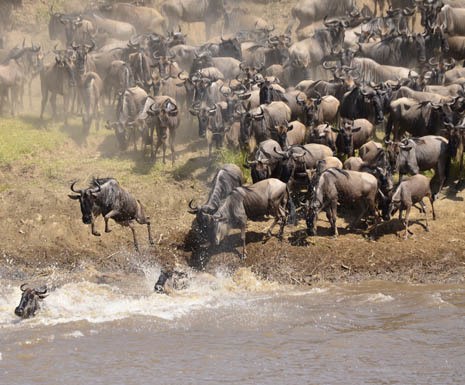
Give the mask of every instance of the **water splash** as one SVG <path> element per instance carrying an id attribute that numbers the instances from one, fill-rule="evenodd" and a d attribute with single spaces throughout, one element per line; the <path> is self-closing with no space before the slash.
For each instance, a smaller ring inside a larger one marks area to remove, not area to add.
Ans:
<path id="1" fill-rule="evenodd" d="M 160 295 L 153 292 L 153 285 L 160 272 L 160 266 L 141 266 L 144 276 L 138 276 L 134 283 L 130 278 L 119 284 L 101 284 L 89 281 L 87 274 L 82 281 L 65 283 L 51 290 L 49 296 L 41 303 L 41 308 L 35 317 L 27 320 L 20 320 L 12 313 L 21 295 L 18 284 L 0 285 L 0 328 L 15 327 L 33 327 L 39 325 L 54 325 L 82 321 L 97 323 L 113 321 L 135 316 L 151 317 L 169 321 L 181 318 L 203 308 L 223 308 L 233 306 L 249 306 L 255 301 L 270 298 L 276 292 L 286 290 L 286 288 L 259 278 L 248 269 L 242 268 L 231 274 L 219 269 L 214 275 L 202 272 L 188 271 L 185 284 L 182 290 L 167 289 L 169 295 Z"/>

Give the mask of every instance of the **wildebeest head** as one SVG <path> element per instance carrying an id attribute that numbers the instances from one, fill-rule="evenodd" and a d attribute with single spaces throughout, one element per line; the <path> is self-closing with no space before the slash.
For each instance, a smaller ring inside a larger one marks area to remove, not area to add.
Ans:
<path id="1" fill-rule="evenodd" d="M 97 186 L 93 188 L 89 188 L 85 189 L 77 190 L 74 188 L 76 181 L 71 184 L 70 188 L 72 192 L 73 192 L 79 195 L 74 195 L 70 194 L 67 196 L 71 199 L 75 200 L 79 200 L 82 216 L 82 220 L 84 224 L 91 224 L 93 216 L 92 209 L 96 200 L 98 194 L 101 190 L 100 183 L 96 182 Z"/>
<path id="2" fill-rule="evenodd" d="M 231 57 L 241 61 L 242 59 L 242 54 L 241 45 L 238 39 L 235 37 L 228 39 L 224 39 L 222 35 L 221 39 L 221 43 L 219 43 L 219 56 L 224 57 Z"/>
<path id="3" fill-rule="evenodd" d="M 274 127 L 277 134 L 277 141 L 283 149 L 286 149 L 287 145 L 287 137 L 288 131 L 289 131 L 293 129 L 293 125 L 292 124 L 290 125 L 286 120 L 285 122 Z"/>
<path id="4" fill-rule="evenodd" d="M 191 75 L 195 74 L 199 69 L 210 67 L 214 67 L 214 66 L 211 53 L 208 51 L 204 51 L 199 54 L 195 53 L 195 57 L 193 61 L 191 69 L 190 74 Z"/>
<path id="5" fill-rule="evenodd" d="M 303 124 L 308 127 L 314 123 L 315 117 L 318 111 L 319 106 L 323 100 L 319 94 L 316 98 L 305 98 L 300 94 L 296 96 L 297 105 L 298 103 L 302 109 Z"/>
<path id="6" fill-rule="evenodd" d="M 343 120 L 338 136 L 339 150 L 340 151 L 352 157 L 354 153 L 353 134 L 361 130 L 361 127 L 354 127 L 354 120 L 348 119 L 343 119 Z"/>
<path id="7" fill-rule="evenodd" d="M 189 207 L 188 212 L 195 215 L 197 224 L 198 236 L 201 242 L 207 241 L 211 238 L 211 234 L 213 222 L 213 213 L 210 207 L 206 205 L 204 206 L 193 206 L 193 199 L 189 203 Z"/>
<path id="8" fill-rule="evenodd" d="M 414 140 L 410 139 L 405 139 L 399 147 L 398 164 L 400 174 L 412 174 L 414 175 L 419 173 L 419 166 L 417 162 L 416 155 L 416 148 L 417 144 Z"/>
<path id="9" fill-rule="evenodd" d="M 87 54 L 92 51 L 95 47 L 95 41 L 92 41 L 92 44 L 88 45 L 89 44 L 83 44 L 77 45 L 73 42 L 71 46 L 75 52 L 75 63 L 76 69 L 78 74 L 83 75 L 86 71 Z"/>
<path id="10" fill-rule="evenodd" d="M 210 117 L 216 115 L 216 105 L 208 105 L 205 103 L 198 102 L 193 104 L 189 110 L 190 113 L 198 118 L 199 130 L 199 137 L 203 138 L 206 134 L 207 129 L 210 121 Z"/>
<path id="11" fill-rule="evenodd" d="M 36 312 L 39 308 L 39 300 L 46 298 L 47 288 L 45 287 L 39 289 L 29 288 L 27 283 L 20 285 L 22 293 L 21 299 L 19 305 L 15 309 L 15 314 L 19 317 L 25 319 L 35 315 Z"/>
<path id="12" fill-rule="evenodd" d="M 69 47 L 75 39 L 76 33 L 77 30 L 82 26 L 82 22 L 83 20 L 81 16 L 76 16 L 74 17 L 61 15 L 59 19 L 60 22 L 64 25 L 67 44 Z"/>

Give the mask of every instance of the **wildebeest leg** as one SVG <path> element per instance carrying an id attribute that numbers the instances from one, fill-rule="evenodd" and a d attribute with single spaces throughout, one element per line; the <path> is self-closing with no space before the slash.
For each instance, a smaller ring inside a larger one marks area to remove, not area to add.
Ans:
<path id="1" fill-rule="evenodd" d="M 95 236 L 100 236 L 101 234 L 97 231 L 95 229 L 95 218 L 92 218 L 91 227 L 91 233 Z"/>
<path id="2" fill-rule="evenodd" d="M 404 221 L 405 229 L 404 239 L 406 239 L 408 238 L 409 230 L 408 231 L 409 223 L 409 216 L 411 208 L 411 206 L 408 206 L 406 209 L 406 213 Z"/>
<path id="3" fill-rule="evenodd" d="M 110 218 L 114 217 L 114 216 L 119 214 L 120 213 L 116 210 L 112 210 L 104 216 L 105 224 L 105 232 L 107 233 L 111 232 L 111 229 L 109 227 L 108 222 Z"/>
<path id="4" fill-rule="evenodd" d="M 426 206 L 422 199 L 420 202 L 419 202 L 423 210 L 424 215 L 425 217 L 426 231 L 429 232 L 428 218 L 427 217 Z"/>
<path id="5" fill-rule="evenodd" d="M 169 132 L 169 141 L 171 153 L 171 157 L 172 165 L 174 165 L 175 159 L 175 151 L 174 147 L 175 133 L 174 129 L 171 129 Z"/>
<path id="6" fill-rule="evenodd" d="M 50 103 L 52 107 L 52 119 L 55 120 L 56 120 L 56 93 L 52 93 L 51 97 L 50 98 Z M 65 117 L 66 115 L 66 110 L 65 112 Z"/>
<path id="7" fill-rule="evenodd" d="M 42 92 L 41 109 L 40 118 L 41 122 L 43 120 L 43 116 L 46 104 L 47 104 L 48 98 L 48 90 L 46 89 Z"/>
<path id="8" fill-rule="evenodd" d="M 434 208 L 434 200 L 432 196 L 430 195 L 427 197 L 429 198 L 432 210 L 433 221 L 434 220 L 436 219 L 436 216 Z"/>
<path id="9" fill-rule="evenodd" d="M 333 200 L 327 210 L 327 217 L 330 222 L 331 227 L 333 231 L 334 237 L 338 237 L 338 232 L 336 224 L 337 214 L 337 199 Z"/>
<path id="10" fill-rule="evenodd" d="M 128 225 L 130 228 L 133 234 L 133 238 L 135 250 L 138 252 L 140 251 L 139 248 L 137 239 L 136 234 L 136 232 L 134 226 L 132 222 L 129 222 Z"/>
<path id="11" fill-rule="evenodd" d="M 244 225 L 241 228 L 241 238 L 243 247 L 243 251 L 241 256 L 241 260 L 243 260 L 247 258 L 246 243 L 246 224 L 242 224 Z"/>
<path id="12" fill-rule="evenodd" d="M 148 233 L 148 237 L 150 245 L 154 245 L 154 243 L 151 232 L 151 224 L 150 219 L 149 217 L 145 217 L 142 209 L 141 208 L 140 203 L 139 206 L 138 210 L 139 210 L 137 217 L 136 215 L 136 220 L 139 224 L 143 225 L 146 224 L 147 226 Z"/>
<path id="13" fill-rule="evenodd" d="M 359 214 L 355 220 L 347 227 L 351 228 L 356 228 L 357 225 L 365 215 L 368 209 L 368 207 L 366 203 L 362 200 L 361 202 L 361 206 Z"/>

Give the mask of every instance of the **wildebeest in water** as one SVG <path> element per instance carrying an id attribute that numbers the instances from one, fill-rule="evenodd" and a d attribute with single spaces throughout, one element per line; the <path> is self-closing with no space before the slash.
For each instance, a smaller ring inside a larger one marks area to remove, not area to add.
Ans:
<path id="1" fill-rule="evenodd" d="M 39 301 L 43 299 L 47 296 L 47 287 L 38 288 L 30 288 L 26 282 L 20 286 L 22 293 L 21 299 L 19 305 L 15 309 L 15 314 L 19 317 L 25 319 L 34 316 L 36 312 L 40 309 Z"/>

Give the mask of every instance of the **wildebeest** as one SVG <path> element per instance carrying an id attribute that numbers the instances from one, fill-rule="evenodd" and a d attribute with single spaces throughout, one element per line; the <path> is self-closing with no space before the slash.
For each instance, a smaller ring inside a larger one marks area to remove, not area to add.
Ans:
<path id="1" fill-rule="evenodd" d="M 419 63 L 426 63 L 425 37 L 420 33 L 411 35 L 391 36 L 378 42 L 360 44 L 360 55 L 364 57 L 370 58 L 381 64 L 404 67 L 413 67 Z"/>
<path id="2" fill-rule="evenodd" d="M 439 13 L 437 17 L 436 23 L 441 26 L 444 26 L 446 31 L 451 37 L 456 35 L 461 36 L 465 36 L 465 22 L 464 24 L 465 16 L 465 8 L 453 8 L 449 5 L 444 5 Z"/>
<path id="3" fill-rule="evenodd" d="M 307 139 L 306 139 L 308 143 L 316 143 L 326 145 L 334 151 L 336 151 L 336 142 L 338 134 L 335 128 L 329 124 L 321 124 L 315 127 L 310 127 L 308 131 Z"/>
<path id="4" fill-rule="evenodd" d="M 134 142 L 134 147 L 136 151 L 136 130 L 135 130 L 139 116 L 143 111 L 148 96 L 147 92 L 140 87 L 136 86 L 127 89 L 123 92 L 118 93 L 116 112 L 116 120 L 112 122 L 108 121 L 105 127 L 108 129 L 114 129 L 120 149 L 124 150 L 127 148 L 131 135 L 128 128 L 132 128 L 132 134 Z"/>
<path id="5" fill-rule="evenodd" d="M 123 40 L 128 40 L 132 38 L 136 33 L 136 28 L 132 24 L 120 21 L 102 17 L 96 14 L 92 14 L 85 17 L 91 19 L 94 26 L 98 31 L 98 32 L 106 34 L 114 39 Z"/>
<path id="6" fill-rule="evenodd" d="M 191 22 L 204 22 L 205 24 L 206 35 L 207 39 L 211 36 L 211 29 L 218 19 L 223 15 L 224 7 L 223 0 L 165 0 L 161 6 L 161 11 L 168 21 L 168 30 L 174 31 L 177 28 L 181 21 L 190 23 Z"/>
<path id="7" fill-rule="evenodd" d="M 8 95 L 8 91 L 10 94 L 10 104 L 11 114 L 15 116 L 16 110 L 16 105 L 18 101 L 18 96 L 20 95 L 25 76 L 24 69 L 18 60 L 26 53 L 27 48 L 22 48 L 9 57 L 6 64 L 0 64 L 0 103 L 4 94 Z M 2 111 L 2 107 L 0 104 L 0 112 Z"/>
<path id="8" fill-rule="evenodd" d="M 199 137 L 206 137 L 208 146 L 208 158 L 210 161 L 212 151 L 213 143 L 215 143 L 217 149 L 223 145 L 224 129 L 224 125 L 221 107 L 217 104 L 196 103 L 189 109 L 190 113 L 198 118 L 199 130 Z"/>
<path id="9" fill-rule="evenodd" d="M 316 235 L 316 222 L 319 213 L 324 209 L 331 226 L 334 236 L 338 236 L 338 233 L 336 224 L 338 203 L 348 205 L 360 205 L 357 218 L 350 224 L 353 228 L 368 213 L 378 216 L 376 208 L 376 200 L 378 189 L 378 181 L 373 175 L 363 172 L 336 169 L 332 168 L 327 170 L 321 174 L 315 187 L 311 201 L 307 218 L 307 231 L 309 235 Z"/>
<path id="10" fill-rule="evenodd" d="M 67 124 L 68 114 L 68 109 L 70 97 L 73 93 L 77 84 L 76 83 L 73 66 L 69 54 L 66 50 L 55 51 L 55 63 L 44 67 L 40 74 L 42 100 L 41 103 L 41 107 L 40 120 L 43 121 L 43 115 L 48 99 L 49 93 L 51 93 L 52 117 L 56 118 L 56 95 L 63 95 L 63 113 L 64 123 Z"/>
<path id="11" fill-rule="evenodd" d="M 451 123 L 452 117 L 452 112 L 451 107 L 455 101 L 438 104 L 428 101 L 418 103 L 415 99 L 401 98 L 390 103 L 390 113 L 385 130 L 386 138 L 389 138 L 392 131 L 395 142 L 399 140 L 405 132 L 409 132 L 412 136 L 419 136 L 439 134 L 441 129 L 444 128 L 444 123 Z"/>
<path id="12" fill-rule="evenodd" d="M 196 215 L 196 228 L 199 232 L 198 235 L 200 242 L 207 241 L 210 234 L 209 233 L 213 221 L 212 216 L 218 209 L 224 200 L 236 187 L 240 187 L 244 182 L 244 177 L 240 168 L 233 164 L 224 164 L 216 173 L 213 179 L 210 192 L 207 200 L 202 206 L 193 206 L 193 199 L 189 203 L 189 213 Z"/>
<path id="13" fill-rule="evenodd" d="M 340 130 L 336 139 L 336 147 L 339 154 L 346 154 L 349 156 L 353 156 L 356 149 L 358 149 L 370 139 L 372 138 L 374 133 L 373 126 L 367 119 L 359 119 L 353 120 L 347 119 L 343 119 Z"/>
<path id="14" fill-rule="evenodd" d="M 411 174 L 415 175 L 422 171 L 434 169 L 434 176 L 431 181 L 431 190 L 435 198 L 445 184 L 449 171 L 451 158 L 449 145 L 447 140 L 441 136 L 429 135 L 416 138 L 411 138 L 404 141 L 400 146 L 400 152 L 398 158 L 398 164 L 399 174 Z"/>
<path id="15" fill-rule="evenodd" d="M 324 75 L 323 70 L 320 65 L 323 59 L 328 56 L 335 47 L 341 47 L 344 39 L 344 28 L 347 23 L 340 21 L 334 20 L 332 21 L 324 21 L 327 28 L 317 30 L 313 36 L 298 42 L 292 44 L 289 48 L 289 60 L 286 66 L 292 73 L 291 79 L 291 83 L 295 83 L 305 78 L 309 71 L 313 72 L 311 78 L 316 78 L 319 74 Z"/>
<path id="16" fill-rule="evenodd" d="M 289 199 L 289 193 L 286 184 L 275 178 L 271 178 L 256 183 L 252 185 L 235 188 L 213 216 L 213 233 L 215 244 L 218 246 L 228 233 L 231 228 L 239 228 L 241 231 L 241 236 L 243 249 L 241 258 L 246 258 L 246 230 L 247 220 L 257 220 L 266 215 L 270 215 L 274 217 L 273 221 L 267 232 L 267 237 L 271 236 L 271 232 L 278 221 L 280 224 L 280 229 L 278 234 L 278 238 L 282 238 L 283 233 L 287 218 L 287 207 Z"/>
<path id="17" fill-rule="evenodd" d="M 381 123 L 384 119 L 385 105 L 386 91 L 376 90 L 370 87 L 362 87 L 357 86 L 345 94 L 340 105 L 340 114 L 341 118 L 354 119 L 364 118 L 375 124 Z"/>
<path id="18" fill-rule="evenodd" d="M 155 121 L 149 124 L 149 138 L 151 149 L 151 156 L 154 161 L 156 160 L 156 155 L 159 148 L 162 147 L 163 157 L 163 163 L 166 163 L 166 148 L 168 143 L 171 151 L 171 161 L 174 165 L 175 157 L 175 152 L 174 143 L 176 135 L 176 131 L 180 124 L 179 111 L 175 100 L 169 96 L 163 95 L 153 97 L 153 102 L 146 110 L 147 114 Z M 157 135 L 157 141 L 154 150 L 153 147 L 153 134 L 155 128 Z"/>
<path id="19" fill-rule="evenodd" d="M 307 100 L 302 100 L 304 99 L 298 97 L 297 101 L 302 109 L 302 121 L 306 126 L 317 125 L 325 123 L 330 123 L 335 122 L 337 116 L 339 111 L 340 102 L 333 95 L 327 95 L 323 97 L 311 98 L 307 98 Z"/>
<path id="20" fill-rule="evenodd" d="M 164 35 L 167 29 L 165 18 L 154 8 L 150 7 L 140 6 L 133 4 L 118 2 L 108 3 L 100 5 L 99 9 L 103 13 L 113 19 L 129 23 L 134 26 L 139 33 L 156 33 L 162 35 Z"/>
<path id="21" fill-rule="evenodd" d="M 294 6 L 291 11 L 292 17 L 299 21 L 298 30 L 303 28 L 329 15 L 332 17 L 342 16 L 352 10 L 354 4 L 353 0 L 329 0 L 323 2 L 319 0 L 307 0 L 299 2 L 296 6 Z"/>
<path id="22" fill-rule="evenodd" d="M 405 230 L 404 239 L 408 238 L 409 230 L 409 216 L 412 206 L 417 203 L 421 204 L 425 216 L 426 224 L 426 231 L 429 231 L 427 216 L 424 203 L 423 202 L 423 198 L 428 197 L 431 204 L 433 219 L 434 221 L 436 218 L 434 207 L 434 198 L 432 192 L 431 193 L 430 181 L 425 175 L 417 174 L 407 178 L 403 178 L 397 187 L 392 197 L 389 209 L 389 215 L 392 216 L 396 210 L 399 210 L 399 219 L 402 219 L 402 211 L 406 210 L 404 222 Z"/>
<path id="23" fill-rule="evenodd" d="M 304 124 L 298 121 L 293 121 L 289 123 L 287 121 L 283 124 L 277 126 L 276 129 L 278 138 L 278 142 L 283 150 L 287 150 L 290 146 L 297 145 L 303 145 L 305 141 L 306 137 L 306 128 Z"/>
<path id="24" fill-rule="evenodd" d="M 291 119 L 291 111 L 285 102 L 277 101 L 279 102 L 273 102 L 268 105 L 259 106 L 257 109 L 251 110 L 245 113 L 245 119 L 241 121 L 241 134 L 243 138 L 243 142 L 248 144 L 250 152 L 253 152 L 257 144 L 264 140 L 272 138 L 277 139 L 275 128 L 277 125 L 284 124 Z"/>
<path id="25" fill-rule="evenodd" d="M 84 109 L 82 119 L 84 132 L 86 135 L 89 131 L 91 126 L 92 120 L 95 120 L 97 130 L 99 129 L 100 119 L 100 99 L 103 89 L 103 83 L 98 74 L 94 72 L 88 72 L 84 74 L 80 88 L 80 94 L 84 105 Z"/>
<path id="26" fill-rule="evenodd" d="M 19 317 L 25 319 L 34 316 L 36 312 L 40 309 L 39 301 L 47 297 L 47 287 L 35 288 L 30 288 L 26 282 L 20 286 L 22 293 L 21 299 L 19 305 L 15 309 L 15 314 Z"/>
<path id="27" fill-rule="evenodd" d="M 108 222 L 111 218 L 117 223 L 121 225 L 130 227 L 133 234 L 134 248 L 139 252 L 139 247 L 134 226 L 134 220 L 141 224 L 147 225 L 148 233 L 148 239 L 151 245 L 154 244 L 151 233 L 150 218 L 145 216 L 143 207 L 139 200 L 136 200 L 128 191 L 121 187 L 116 179 L 112 178 L 93 178 L 88 188 L 76 190 L 75 187 L 76 182 L 72 182 L 70 190 L 78 195 L 69 194 L 68 197 L 74 200 L 79 200 L 82 216 L 83 224 L 91 224 L 91 231 L 94 236 L 100 236 L 100 234 L 95 228 L 95 220 L 100 214 L 104 217 L 106 233 L 111 232 Z"/>

